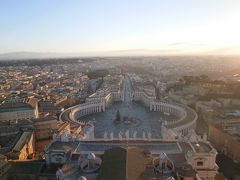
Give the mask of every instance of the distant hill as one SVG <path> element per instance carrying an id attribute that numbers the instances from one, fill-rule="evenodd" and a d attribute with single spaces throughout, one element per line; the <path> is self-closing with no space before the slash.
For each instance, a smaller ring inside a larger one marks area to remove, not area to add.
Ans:
<path id="1" fill-rule="evenodd" d="M 144 49 L 140 49 L 120 50 L 111 51 L 93 52 L 69 53 L 61 53 L 45 52 L 47 53 L 41 52 L 16 52 L 0 54 L 0 60 L 15 60 L 34 59 L 38 59 L 57 58 L 78 57 L 86 57 L 107 56 L 166 56 L 171 55 L 169 56 L 176 55 L 182 55 L 180 56 L 189 55 L 221 55 L 219 56 L 228 55 L 240 55 L 235 52 L 240 52 L 238 51 L 232 51 L 236 49 L 229 48 L 215 49 L 214 49 L 210 51 L 206 51 L 201 53 L 198 53 L 188 54 L 187 51 L 176 49 L 174 50 L 170 48 L 168 49 L 158 50 Z"/>
<path id="2" fill-rule="evenodd" d="M 56 58 L 69 57 L 73 57 L 78 55 L 76 54 L 72 54 L 68 53 L 70 54 L 64 53 L 46 53 L 30 52 L 14 52 L 12 53 L 8 53 L 0 54 L 0 60 L 16 60 L 33 59 L 50 58 Z"/>
<path id="3" fill-rule="evenodd" d="M 138 56 L 164 55 L 172 54 L 177 53 L 170 50 L 158 50 L 138 49 L 133 49 L 131 50 L 121 50 L 111 51 L 97 52 L 93 52 L 73 53 L 51 53 L 31 52 L 16 52 L 0 54 L 0 60 L 15 60 L 32 59 L 51 58 L 55 58 L 74 57 L 81 57 L 100 56 Z"/>

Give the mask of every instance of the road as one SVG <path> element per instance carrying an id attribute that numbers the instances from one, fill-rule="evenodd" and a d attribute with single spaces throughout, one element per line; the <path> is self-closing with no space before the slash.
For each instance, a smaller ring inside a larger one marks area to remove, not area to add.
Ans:
<path id="1" fill-rule="evenodd" d="M 132 88 L 131 81 L 129 77 L 130 76 L 125 75 L 125 79 L 124 80 L 122 92 L 123 92 L 123 101 L 127 103 L 127 104 L 132 101 L 132 96 L 131 96 L 132 94 L 132 90 L 133 92 Z"/>

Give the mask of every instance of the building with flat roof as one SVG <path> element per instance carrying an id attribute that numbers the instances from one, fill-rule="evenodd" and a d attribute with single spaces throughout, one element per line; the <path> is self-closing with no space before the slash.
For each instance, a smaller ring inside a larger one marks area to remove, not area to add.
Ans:
<path id="1" fill-rule="evenodd" d="M 33 122 L 35 137 L 36 137 L 36 141 L 41 140 L 52 139 L 53 134 L 57 131 L 60 123 L 59 122 L 56 117 L 50 116 L 42 118 L 35 118 L 30 120 Z"/>
<path id="2" fill-rule="evenodd" d="M 90 161 L 94 167 L 91 172 L 86 175 L 91 179 L 122 179 L 130 180 L 133 179 L 165 179 L 168 177 L 173 177 L 180 180 L 189 179 L 195 180 L 196 179 L 213 179 L 217 173 L 218 167 L 215 162 L 217 152 L 211 145 L 209 142 L 203 140 L 193 141 L 188 140 L 186 141 L 164 142 L 130 142 L 126 143 L 113 141 L 114 142 L 83 142 L 71 141 L 67 142 L 59 141 L 52 142 L 45 150 L 46 161 L 49 166 L 58 164 L 72 166 L 75 164 L 74 168 L 75 168 L 74 172 L 78 172 L 78 176 L 86 176 L 85 172 L 86 170 L 87 162 Z M 68 172 L 64 171 L 65 177 L 70 177 Z M 88 159 L 91 153 L 92 160 Z"/>
<path id="3" fill-rule="evenodd" d="M 0 121 L 12 121 L 16 122 L 20 120 L 26 119 L 37 118 L 38 116 L 38 109 L 37 100 L 34 98 L 30 98 L 28 99 L 23 99 L 21 102 L 17 101 L 13 101 L 5 102 L 0 105 Z"/>
<path id="4" fill-rule="evenodd" d="M 8 159 L 11 159 L 24 160 L 28 158 L 32 157 L 35 151 L 35 142 L 34 135 L 33 131 L 26 131 L 22 133 L 19 139 L 13 147 L 11 151 L 6 154 L 8 157 Z"/>
<path id="5" fill-rule="evenodd" d="M 5 155 L 8 159 L 17 160 L 25 160 L 33 157 L 35 152 L 35 140 L 34 133 L 32 130 L 24 129 L 25 130 L 20 130 L 15 136 L 15 138 L 11 139 L 4 147 L 0 147 L 0 153 Z"/>

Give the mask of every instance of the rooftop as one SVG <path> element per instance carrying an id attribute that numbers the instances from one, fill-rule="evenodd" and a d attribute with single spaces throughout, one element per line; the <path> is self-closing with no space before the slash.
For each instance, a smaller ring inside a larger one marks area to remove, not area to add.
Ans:
<path id="1" fill-rule="evenodd" d="M 120 180 L 125 179 L 126 175 L 126 150 L 122 148 L 114 148 L 109 150 L 108 150 L 104 153 L 103 160 L 101 165 L 99 174 L 98 179 L 101 180 L 110 180 L 114 177 L 117 179 L 115 180 Z"/>
<path id="2" fill-rule="evenodd" d="M 79 142 L 65 142 L 55 141 L 57 142 L 53 142 L 48 149 L 51 151 L 52 150 L 62 151 L 66 151 L 75 150 Z"/>
<path id="3" fill-rule="evenodd" d="M 9 174 L 13 173 L 30 174 L 36 174 L 40 173 L 40 172 L 42 169 L 44 165 L 44 162 L 30 161 L 23 161 L 19 162 L 15 161 L 10 161 L 11 167 L 9 171 Z"/>
<path id="4" fill-rule="evenodd" d="M 187 153 L 188 151 L 192 151 L 192 148 L 188 143 L 184 142 L 179 142 L 179 144 L 181 148 L 183 153 Z"/>
<path id="5" fill-rule="evenodd" d="M 23 132 L 20 138 L 16 144 L 15 145 L 13 149 L 13 151 L 17 151 L 15 152 L 21 151 L 21 150 L 25 144 L 27 144 L 31 137 L 33 133 L 32 131 L 25 131 L 27 132 Z"/>
<path id="6" fill-rule="evenodd" d="M 37 122 L 50 121 L 54 121 L 58 119 L 52 116 L 47 116 L 49 117 L 35 118 L 31 119 L 32 122 Z"/>
<path id="7" fill-rule="evenodd" d="M 9 112 L 22 111 L 27 110 L 31 110 L 33 109 L 32 106 L 28 105 L 30 104 L 19 102 L 15 102 L 17 103 L 12 103 L 2 104 L 0 107 L 0 113 Z"/>
<path id="8" fill-rule="evenodd" d="M 102 165 L 101 165 L 99 174 L 98 179 L 102 179 L 106 180 L 111 179 L 114 177 L 114 179 L 118 180 L 123 179 L 129 180 L 134 179 L 167 179 L 165 178 L 167 177 L 160 173 L 155 173 L 153 168 L 152 161 L 154 157 L 150 156 L 146 154 L 144 149 L 135 147 L 131 147 L 123 148 L 117 147 L 119 148 L 113 148 L 106 151 L 103 156 L 103 160 Z M 174 176 L 174 174 L 168 174 L 168 176 Z"/>
<path id="9" fill-rule="evenodd" d="M 194 148 L 197 153 L 208 153 L 212 150 L 211 146 L 206 143 L 202 142 L 197 142 L 199 143 L 191 143 L 191 144 Z"/>
<path id="10" fill-rule="evenodd" d="M 8 158 L 7 157 L 1 154 L 0 155 L 0 161 L 4 161 Z"/>

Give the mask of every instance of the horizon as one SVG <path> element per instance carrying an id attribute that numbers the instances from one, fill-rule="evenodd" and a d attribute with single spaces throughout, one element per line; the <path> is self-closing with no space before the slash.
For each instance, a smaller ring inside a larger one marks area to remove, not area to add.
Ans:
<path id="1" fill-rule="evenodd" d="M 240 29 L 238 22 L 240 18 L 240 2 L 236 0 L 229 1 L 225 0 L 208 2 L 207 0 L 199 2 L 193 2 L 189 0 L 166 2 L 154 1 L 150 2 L 145 0 L 126 2 L 128 1 L 114 2 L 107 0 L 99 2 L 75 1 L 68 2 L 50 1 L 33 2 L 27 1 L 19 1 L 2 1 L 0 8 L 0 23 L 2 27 L 0 31 L 2 38 L 0 45 L 0 55 L 23 52 L 27 53 L 60 54 L 80 54 L 83 56 L 116 56 L 141 55 L 145 55 L 149 56 L 154 55 L 208 55 L 231 56 L 240 55 L 240 37 L 239 33 Z"/>
<path id="2" fill-rule="evenodd" d="M 95 54 L 91 53 L 86 54 L 76 53 L 54 53 L 30 52 L 18 52 L 6 53 L 0 54 L 0 61 L 13 61 L 17 60 L 18 61 L 37 60 L 41 60 L 62 59 L 73 59 L 80 58 L 78 59 L 85 58 L 119 58 L 123 57 L 127 58 L 146 57 L 160 57 L 158 58 L 165 57 L 184 57 L 188 58 L 193 57 L 204 57 L 213 58 L 217 57 L 222 59 L 223 58 L 240 58 L 240 55 L 236 54 L 185 54 L 150 54 L 139 52 L 139 53 L 128 51 L 128 53 L 122 53 L 118 52 L 110 54 L 104 53 Z"/>
<path id="3" fill-rule="evenodd" d="M 0 180 L 19 179 L 82 180 L 148 180 L 152 179 L 165 180 L 202 180 L 236 179 L 240 178 L 240 35 L 240 0 L 77 0 L 0 0 L 0 7 Z"/>

